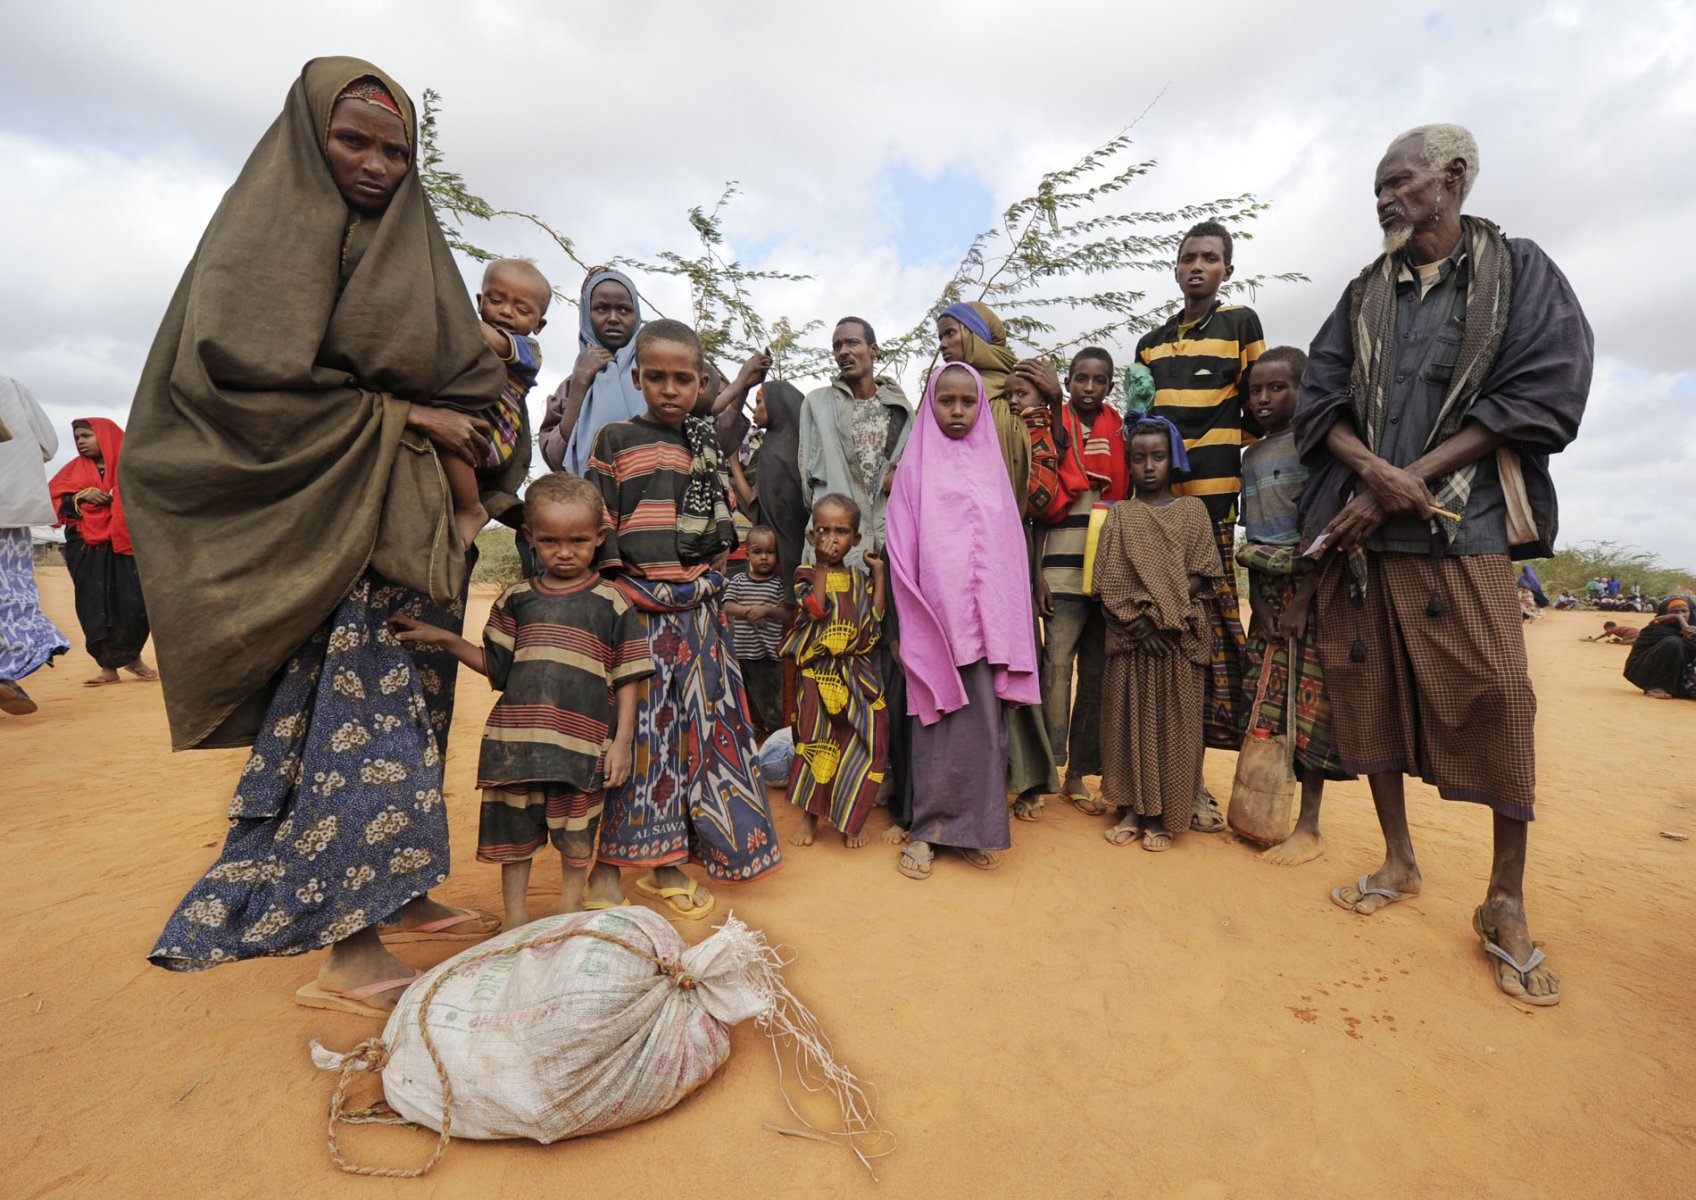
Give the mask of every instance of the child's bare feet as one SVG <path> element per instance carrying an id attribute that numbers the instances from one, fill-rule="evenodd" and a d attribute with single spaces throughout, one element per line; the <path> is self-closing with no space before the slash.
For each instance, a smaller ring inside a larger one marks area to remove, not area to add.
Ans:
<path id="1" fill-rule="evenodd" d="M 1298 827 L 1285 841 L 1262 852 L 1259 856 L 1262 861 L 1275 865 L 1290 866 L 1299 865 L 1316 859 L 1322 855 L 1324 850 L 1324 841 L 1319 833 Z"/>
<path id="2" fill-rule="evenodd" d="M 468 507 L 456 508 L 454 518 L 455 528 L 463 549 L 470 549 L 478 535 L 489 522 L 489 514 L 481 503 L 476 503 Z"/>
<path id="3" fill-rule="evenodd" d="M 869 843 L 869 835 L 862 828 L 859 832 L 853 834 L 843 833 L 844 846 L 849 849 L 860 849 Z"/>
<path id="4" fill-rule="evenodd" d="M 818 818 L 816 814 L 809 812 L 804 815 L 802 828 L 789 839 L 794 846 L 811 846 L 815 840 L 818 822 Z"/>
<path id="5" fill-rule="evenodd" d="M 909 841 L 909 831 L 897 824 L 892 824 L 879 836 L 884 843 L 892 845 L 902 845 Z"/>

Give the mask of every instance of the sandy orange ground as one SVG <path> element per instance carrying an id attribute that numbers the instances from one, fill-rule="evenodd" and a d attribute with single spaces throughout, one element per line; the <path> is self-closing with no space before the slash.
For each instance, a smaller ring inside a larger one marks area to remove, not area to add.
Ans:
<path id="1" fill-rule="evenodd" d="M 262 960 L 184 977 L 155 969 L 143 959 L 170 909 L 215 855 L 240 751 L 169 755 L 159 690 L 141 683 L 84 691 L 93 663 L 79 650 L 27 681 L 42 711 L 0 721 L 1 1035 L 7 1084 L 0 1095 L 0 1195 L 171 1196 L 738 1196 L 1537 1197 L 1690 1196 L 1696 1188 L 1696 967 L 1690 959 L 1695 843 L 1662 839 L 1660 830 L 1696 830 L 1696 705 L 1644 699 L 1618 676 L 1625 648 L 1580 642 L 1600 618 L 1555 613 L 1527 631 L 1540 697 L 1541 796 L 1532 847 L 1531 914 L 1567 989 L 1559 1009 L 1532 1012 L 1498 994 L 1467 923 L 1488 873 L 1488 813 L 1417 788 L 1412 808 L 1427 892 L 1370 920 L 1339 912 L 1325 893 L 1377 863 L 1376 827 L 1364 785 L 1334 787 L 1325 811 L 1328 857 L 1301 869 L 1271 868 L 1225 837 L 1188 837 L 1163 857 L 1106 844 L 1097 821 L 1052 803 L 1040 825 L 1018 825 L 1005 869 L 988 875 L 947 857 L 922 885 L 897 876 L 888 847 L 848 853 L 833 839 L 791 854 L 785 871 L 720 900 L 799 954 L 789 974 L 854 1068 L 882 1086 L 882 1116 L 901 1140 L 876 1186 L 842 1150 L 765 1132 L 762 1121 L 789 1124 L 763 1037 L 739 1028 L 731 1061 L 707 1087 L 658 1121 L 559 1146 L 459 1142 L 424 1183 L 340 1176 L 327 1158 L 322 1127 L 332 1080 L 309 1064 L 309 1038 L 343 1049 L 378 1031 L 370 1021 L 295 1007 L 290 993 L 315 972 L 316 958 Z M 497 908 L 498 871 L 475 863 L 474 747 L 490 693 L 467 672 L 448 765 L 457 867 L 443 898 Z M 425 1133 L 363 1128 L 343 1136 L 354 1155 L 402 1166 L 423 1160 L 432 1141 Z M 75 628 L 67 576 L 43 571 L 47 610 L 67 631 Z M 1233 756 L 1211 753 L 1207 778 L 1224 795 Z M 428 967 L 450 951 L 413 946 L 401 956 Z"/>

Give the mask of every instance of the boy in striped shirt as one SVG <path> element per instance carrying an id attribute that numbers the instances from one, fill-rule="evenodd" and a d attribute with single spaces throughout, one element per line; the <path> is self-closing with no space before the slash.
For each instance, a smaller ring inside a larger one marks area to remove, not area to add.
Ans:
<path id="1" fill-rule="evenodd" d="M 1220 748 L 1237 749 L 1244 649 L 1233 562 L 1242 449 L 1259 431 L 1244 414 L 1243 383 L 1248 368 L 1266 350 L 1260 320 L 1252 308 L 1220 302 L 1217 291 L 1234 273 L 1232 236 L 1219 222 L 1205 221 L 1188 230 L 1180 243 L 1174 274 L 1184 298 L 1182 310 L 1139 340 L 1136 358 L 1151 371 L 1157 388 L 1150 413 L 1171 420 L 1184 440 L 1190 468 L 1173 491 L 1202 498 L 1213 521 L 1226 579 L 1213 612 L 1213 644 L 1203 728 L 1205 744 Z M 1209 833 L 1223 830 L 1226 822 L 1204 785 L 1192 827 Z"/>

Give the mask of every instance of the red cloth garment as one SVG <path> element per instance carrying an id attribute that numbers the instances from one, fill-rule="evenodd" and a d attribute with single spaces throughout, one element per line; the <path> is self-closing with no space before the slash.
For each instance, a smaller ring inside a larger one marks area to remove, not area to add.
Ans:
<path id="1" fill-rule="evenodd" d="M 1092 489 L 1100 489 L 1102 501 L 1110 504 L 1126 498 L 1130 494 L 1121 416 L 1105 404 L 1092 422 L 1086 438 L 1082 420 L 1069 404 L 1061 410 L 1069 443 L 1059 462 L 1059 487 L 1044 516 L 1047 523 L 1056 523 L 1063 519 L 1081 494 Z"/>
<path id="2" fill-rule="evenodd" d="M 49 483 L 56 512 L 63 513 L 63 499 L 91 487 L 108 491 L 113 497 L 111 505 L 81 507 L 78 518 L 68 521 L 62 517 L 55 524 L 75 526 L 80 537 L 91 546 L 110 543 L 116 553 L 130 555 L 133 549 L 124 515 L 118 480 L 118 464 L 124 436 L 122 428 L 106 417 L 73 420 L 73 426 L 86 425 L 95 433 L 104 465 L 104 474 L 94 461 L 79 454 L 57 472 Z"/>

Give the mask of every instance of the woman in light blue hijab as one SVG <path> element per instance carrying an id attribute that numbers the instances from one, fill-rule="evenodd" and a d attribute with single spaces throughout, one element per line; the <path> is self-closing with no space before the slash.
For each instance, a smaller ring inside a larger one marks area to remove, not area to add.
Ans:
<path id="1" fill-rule="evenodd" d="M 643 321 L 635 285 L 623 273 L 602 267 L 591 272 L 582 289 L 579 322 L 580 353 L 571 381 L 572 399 L 582 397 L 563 457 L 563 470 L 583 475 L 599 430 L 607 424 L 631 419 L 645 412 L 647 407 L 632 377 L 636 333 Z"/>

